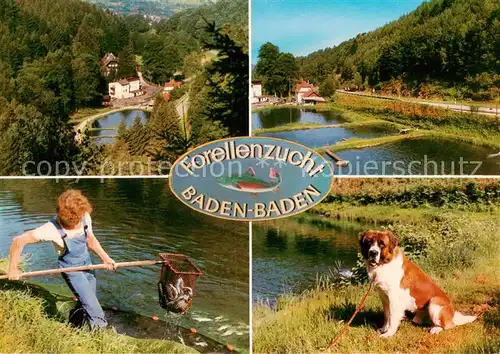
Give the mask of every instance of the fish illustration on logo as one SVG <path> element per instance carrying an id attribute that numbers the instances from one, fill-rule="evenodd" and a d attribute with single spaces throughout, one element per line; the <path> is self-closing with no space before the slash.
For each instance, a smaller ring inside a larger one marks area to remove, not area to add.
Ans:
<path id="1" fill-rule="evenodd" d="M 279 192 L 279 186 L 282 181 L 280 174 L 276 169 L 270 167 L 269 177 L 273 181 L 266 181 L 257 177 L 253 167 L 249 167 L 247 171 L 242 175 L 236 175 L 224 176 L 216 178 L 217 183 L 221 186 L 229 189 L 249 193 L 257 196 L 259 193 L 274 192 Z"/>

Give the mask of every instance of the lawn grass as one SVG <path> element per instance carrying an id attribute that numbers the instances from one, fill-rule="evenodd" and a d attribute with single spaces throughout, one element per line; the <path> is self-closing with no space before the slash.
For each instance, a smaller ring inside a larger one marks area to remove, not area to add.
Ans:
<path id="1" fill-rule="evenodd" d="M 465 352 L 469 350 L 474 353 L 499 351 L 500 347 L 498 340 L 500 315 L 494 304 L 500 302 L 500 280 L 493 270 L 494 263 L 483 263 L 484 271 L 468 269 L 460 273 L 460 279 L 438 279 L 440 284 L 452 298 L 457 309 L 465 313 L 483 313 L 476 322 L 444 331 L 440 335 L 432 336 L 428 334 L 429 327 L 418 327 L 405 320 L 395 336 L 389 339 L 380 338 L 374 327 L 382 325 L 383 315 L 380 300 L 374 291 L 370 294 L 363 309 L 357 316 L 349 329 L 333 352 L 348 353 L 392 353 L 401 352 L 406 353 Z M 366 290 L 366 286 L 350 286 L 331 290 L 322 288 L 312 289 L 297 297 L 279 305 L 279 311 L 265 306 L 257 306 L 253 312 L 254 353 L 316 353 L 327 347 L 330 342 L 349 319 Z M 497 344 L 492 342 L 496 336 Z M 497 327 L 493 325 L 496 321 Z"/>
<path id="2" fill-rule="evenodd" d="M 111 330 L 91 331 L 75 328 L 66 323 L 67 311 L 63 310 L 65 306 L 71 299 L 67 293 L 62 294 L 59 288 L 49 285 L 40 286 L 29 283 L 19 282 L 10 282 L 0 280 L 0 353 L 34 353 L 101 353 L 105 352 L 124 353 L 197 353 L 194 349 L 172 341 L 162 340 L 138 339 L 117 333 Z M 5 274 L 8 266 L 8 259 L 0 259 L 0 274 Z"/>
<path id="3" fill-rule="evenodd" d="M 72 115 L 70 121 L 68 122 L 76 124 L 79 123 L 89 116 L 105 113 L 113 109 L 112 107 L 92 108 L 87 108 L 89 107 L 85 108 L 82 108 Z"/>
<path id="4" fill-rule="evenodd" d="M 111 330 L 93 331 L 78 329 L 49 316 L 46 312 L 47 303 L 45 299 L 36 297 L 27 292 L 12 290 L 2 290 L 0 294 L 0 352 L 17 352 L 62 353 L 101 353 L 105 352 L 124 353 L 196 353 L 193 349 L 171 341 L 137 339 L 124 335 L 120 335 Z"/>
<path id="5" fill-rule="evenodd" d="M 330 128 L 340 127 L 342 124 L 331 124 L 309 123 L 290 123 L 272 128 L 264 128 L 253 131 L 253 135 L 262 135 L 267 133 L 288 131 L 303 130 L 315 129 Z"/>
<path id="6" fill-rule="evenodd" d="M 371 223 L 373 228 L 390 228 L 397 234 L 406 254 L 426 271 L 450 296 L 457 310 L 480 316 L 474 323 L 446 330 L 437 335 L 429 335 L 429 326 L 418 327 L 405 320 L 395 336 L 389 339 L 379 338 L 376 328 L 383 322 L 382 304 L 374 291 L 370 294 L 364 307 L 333 352 L 352 353 L 495 353 L 500 350 L 500 239 L 500 204 L 497 197 L 488 197 L 496 188 L 500 190 L 499 182 L 492 179 L 476 184 L 475 189 L 471 187 L 470 180 L 436 180 L 416 179 L 393 182 L 382 179 L 341 179 L 342 187 L 331 192 L 332 196 L 311 210 L 296 217 L 302 223 L 320 224 L 326 228 L 333 228 L 335 223 L 349 221 Z M 315 287 L 300 294 L 284 296 L 278 299 L 276 307 L 270 307 L 265 303 L 255 304 L 253 312 L 253 347 L 255 353 L 316 353 L 326 348 L 352 314 L 367 288 L 367 284 L 342 286 L 334 282 L 329 282 L 327 276 L 321 275 L 323 279 Z M 421 197 L 422 187 L 431 195 L 433 191 L 443 196 L 443 206 L 434 198 L 432 202 L 408 203 L 399 200 L 410 193 Z M 462 199 L 449 197 L 459 195 L 462 188 L 467 196 Z M 286 231 L 287 224 L 279 224 L 280 230 Z"/>
<path id="7" fill-rule="evenodd" d="M 88 128 L 87 131 L 94 131 L 111 130 L 118 130 L 119 127 L 117 126 L 111 126 L 109 127 L 96 127 Z"/>

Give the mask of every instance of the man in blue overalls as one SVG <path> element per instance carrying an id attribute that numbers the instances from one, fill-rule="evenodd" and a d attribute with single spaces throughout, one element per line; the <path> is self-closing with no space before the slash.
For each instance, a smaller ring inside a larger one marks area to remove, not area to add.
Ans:
<path id="1" fill-rule="evenodd" d="M 51 241 L 54 245 L 58 254 L 58 265 L 62 268 L 91 265 L 90 250 L 96 253 L 109 270 L 116 270 L 116 264 L 103 249 L 93 232 L 90 215 L 92 208 L 86 197 L 78 190 L 69 189 L 58 197 L 57 216 L 38 228 L 15 237 L 11 245 L 8 275 L 10 280 L 19 280 L 21 273 L 19 266 L 22 251 L 25 245 L 42 241 Z M 96 296 L 96 279 L 93 271 L 84 271 L 82 272 L 74 272 L 62 273 L 64 279 L 79 302 L 79 306 L 72 313 L 82 312 L 86 323 L 93 329 L 103 328 L 108 325 L 103 311 Z"/>

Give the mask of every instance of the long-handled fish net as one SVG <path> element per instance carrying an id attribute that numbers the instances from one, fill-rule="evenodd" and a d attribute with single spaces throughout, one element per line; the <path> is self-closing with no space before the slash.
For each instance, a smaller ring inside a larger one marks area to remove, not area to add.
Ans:
<path id="1" fill-rule="evenodd" d="M 186 256 L 182 254 L 174 254 L 162 253 L 158 255 L 164 261 L 161 272 L 158 284 L 159 298 L 160 306 L 169 311 L 177 313 L 184 313 L 188 310 L 192 303 L 196 279 L 204 273 Z"/>

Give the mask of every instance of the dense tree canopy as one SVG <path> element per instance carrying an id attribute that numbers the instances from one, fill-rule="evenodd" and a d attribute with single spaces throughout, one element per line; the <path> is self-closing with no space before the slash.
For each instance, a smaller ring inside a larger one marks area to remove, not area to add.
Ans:
<path id="1" fill-rule="evenodd" d="M 262 80 L 264 89 L 269 94 L 275 94 L 281 97 L 291 94 L 295 81 L 298 77 L 298 69 L 295 58 L 291 53 L 284 53 L 280 52 L 278 47 L 268 42 L 261 46 L 259 50 L 259 59 L 255 68 L 255 78 Z"/>
<path id="2" fill-rule="evenodd" d="M 84 163 L 97 165 L 107 152 L 99 148 L 84 135 L 76 138 L 71 116 L 85 107 L 101 107 L 102 96 L 108 93 L 107 81 L 136 75 L 136 66 L 141 65 L 145 78 L 162 85 L 178 71 L 185 69 L 193 81 L 175 95 L 175 100 L 187 93 L 193 103 L 189 120 L 189 131 L 173 127 L 181 121 L 175 109 L 175 101 L 157 107 L 151 122 L 142 123 L 138 119 L 129 129 L 121 125 L 118 141 L 130 156 L 158 155 L 176 144 L 174 152 L 182 151 L 198 142 L 232 133 L 245 133 L 243 126 L 248 120 L 248 65 L 247 0 L 221 0 L 214 4 L 180 12 L 168 19 L 153 25 L 141 15 L 123 16 L 117 15 L 86 2 L 77 0 L 3 0 L 0 9 L 0 137 L 0 174 L 20 174 L 26 161 L 36 162 L 24 172 L 33 173 L 37 162 L 47 161 L 46 171 L 50 171 L 61 160 L 74 162 L 80 167 Z M 119 69 L 116 75 L 104 76 L 99 61 L 107 53 L 113 53 L 119 58 Z M 207 20 L 217 24 L 218 31 L 207 31 Z M 206 57 L 206 51 L 211 51 L 212 63 Z M 93 172 L 88 164 L 87 174 Z M 234 55 L 234 63 L 227 57 Z"/>
<path id="3" fill-rule="evenodd" d="M 153 31 L 144 34 L 139 40 L 144 41 L 138 44 L 144 46 L 143 56 L 144 70 L 147 78 L 156 83 L 162 83 L 178 70 L 182 70 L 184 66 L 184 58 L 194 52 L 199 52 L 214 38 L 206 30 L 207 23 L 214 23 L 217 27 L 221 28 L 223 33 L 229 35 L 235 43 L 246 50 L 248 46 L 248 0 L 221 0 L 213 4 L 186 10 L 178 13 L 153 25 Z"/>

